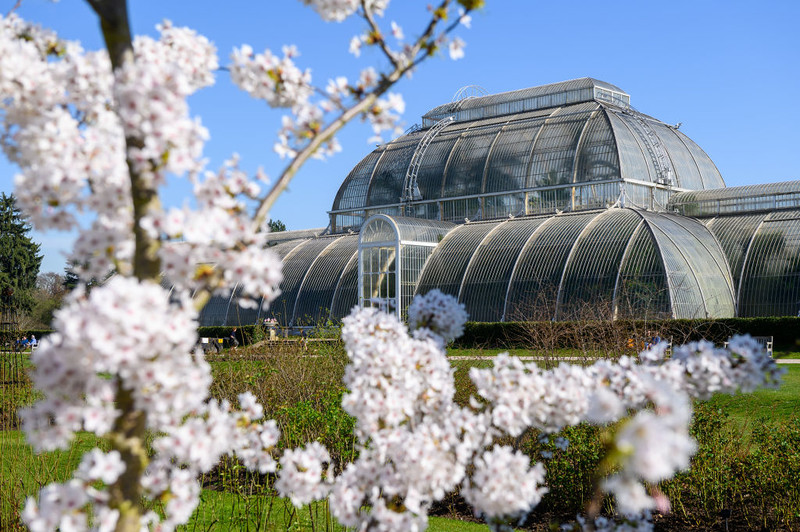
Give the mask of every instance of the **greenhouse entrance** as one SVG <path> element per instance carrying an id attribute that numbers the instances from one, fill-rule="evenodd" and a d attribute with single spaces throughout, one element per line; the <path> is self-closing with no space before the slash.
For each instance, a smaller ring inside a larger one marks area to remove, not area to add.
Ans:
<path id="1" fill-rule="evenodd" d="M 358 249 L 359 307 L 375 307 L 394 314 L 401 319 L 405 319 L 407 309 L 414 295 L 419 275 L 427 259 L 444 236 L 457 225 L 451 223 L 412 218 L 394 217 L 378 213 L 367 220 L 360 231 Z"/>

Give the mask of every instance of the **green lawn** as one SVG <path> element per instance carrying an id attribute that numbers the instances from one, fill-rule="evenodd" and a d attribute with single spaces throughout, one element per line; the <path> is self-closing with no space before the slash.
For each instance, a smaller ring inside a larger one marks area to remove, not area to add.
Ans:
<path id="1" fill-rule="evenodd" d="M 18 510 L 27 496 L 37 493 L 40 487 L 55 482 L 62 482 L 70 478 L 74 470 L 78 465 L 83 454 L 96 446 L 96 438 L 88 434 L 78 434 L 69 450 L 50 453 L 36 457 L 21 431 L 5 430 L 0 432 L 0 523 L 17 523 Z"/>
<path id="2" fill-rule="evenodd" d="M 742 424 L 755 423 L 762 419 L 785 422 L 796 419 L 800 410 L 800 365 L 784 365 L 787 370 L 783 377 L 781 387 L 776 390 L 758 390 L 752 393 L 731 395 L 717 395 L 709 400 L 711 404 L 716 406 Z"/>
<path id="3" fill-rule="evenodd" d="M 327 502 L 322 502 L 297 509 L 286 499 L 268 495 L 256 496 L 245 496 L 208 490 L 203 490 L 201 497 L 201 503 L 189 524 L 179 529 L 189 531 L 222 531 L 235 530 L 292 531 L 345 532 L 345 528 L 335 522 L 328 513 Z M 435 532 L 481 532 L 488 531 L 488 525 L 443 518 L 430 517 L 428 530 Z"/>
<path id="4" fill-rule="evenodd" d="M 180 529 L 188 531 L 212 531 L 247 530 L 280 531 L 345 531 L 328 514 L 325 501 L 297 511 L 288 500 L 270 495 L 242 495 L 211 490 L 203 490 L 200 504 L 189 524 Z M 2 530 L 13 530 L 18 520 L 18 513 L 27 496 L 35 495 L 41 487 L 52 482 L 62 482 L 70 478 L 83 453 L 95 447 L 97 439 L 87 434 L 78 434 L 71 449 L 35 456 L 20 431 L 7 430 L 0 433 L 0 521 Z M 431 518 L 428 530 L 439 532 L 474 532 L 489 530 L 485 525 L 441 518 Z"/>

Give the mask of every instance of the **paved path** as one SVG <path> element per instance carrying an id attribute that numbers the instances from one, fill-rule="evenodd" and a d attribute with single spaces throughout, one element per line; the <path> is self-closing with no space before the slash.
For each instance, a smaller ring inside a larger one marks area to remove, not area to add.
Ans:
<path id="1" fill-rule="evenodd" d="M 591 359 L 580 357 L 552 357 L 530 356 L 518 356 L 514 357 L 524 361 L 534 361 L 538 362 L 545 361 L 559 361 L 574 362 L 594 360 L 601 360 L 599 359 Z M 496 356 L 450 356 L 448 360 L 493 360 Z M 776 364 L 800 364 L 800 359 L 776 359 Z"/>

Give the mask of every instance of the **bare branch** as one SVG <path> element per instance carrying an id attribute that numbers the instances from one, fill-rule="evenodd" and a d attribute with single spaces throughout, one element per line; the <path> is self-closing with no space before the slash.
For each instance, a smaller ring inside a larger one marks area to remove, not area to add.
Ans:
<path id="1" fill-rule="evenodd" d="M 362 15 L 369 25 L 371 34 L 375 39 L 380 48 L 389 60 L 395 69 L 400 68 L 401 64 L 389 48 L 378 26 L 370 9 L 368 8 L 366 0 L 361 0 Z"/>
<path id="2" fill-rule="evenodd" d="M 361 100 L 342 113 L 315 136 L 296 156 L 284 170 L 272 188 L 260 202 L 253 220 L 253 228 L 258 231 L 267 219 L 269 211 L 279 196 L 284 191 L 299 169 L 324 143 L 329 141 L 346 123 L 370 109 L 381 95 L 385 93 L 407 73 L 431 55 L 430 51 L 433 45 L 433 38 L 437 26 L 442 19 L 437 13 L 447 9 L 452 0 L 443 0 L 439 7 L 433 10 L 434 15 L 423 32 L 412 47 L 411 57 L 416 58 L 406 64 L 398 63 L 393 57 L 383 41 L 381 46 L 383 50 L 392 61 L 394 68 L 389 74 L 383 76 L 378 86 Z M 365 16 L 373 28 L 378 28 L 370 14 L 362 0 Z M 442 34 L 447 34 L 459 25 L 458 20 L 445 29 Z"/>

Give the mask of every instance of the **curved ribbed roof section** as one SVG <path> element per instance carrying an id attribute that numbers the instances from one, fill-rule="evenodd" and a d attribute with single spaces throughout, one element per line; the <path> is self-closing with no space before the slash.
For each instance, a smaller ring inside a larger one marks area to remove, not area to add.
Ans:
<path id="1" fill-rule="evenodd" d="M 246 325 L 258 323 L 265 318 L 274 318 L 283 326 L 299 326 L 323 323 L 329 319 L 339 319 L 347 315 L 357 302 L 357 257 L 358 235 L 338 235 L 281 242 L 271 248 L 282 258 L 284 279 L 280 286 L 281 294 L 268 307 L 242 308 L 235 302 L 242 288 L 237 285 L 230 296 L 223 297 L 219 296 L 212 297 L 201 313 L 199 321 L 203 326 L 224 325 Z"/>
<path id="2" fill-rule="evenodd" d="M 458 297 L 474 321 L 574 319 L 578 318 L 607 319 L 626 317 L 679 318 L 730 317 L 735 315 L 733 280 L 720 244 L 702 223 L 669 214 L 660 214 L 633 209 L 610 209 L 546 217 L 527 217 L 503 221 L 465 224 L 452 229 L 433 252 L 420 276 L 417 294 L 436 288 Z"/>
<path id="3" fill-rule="evenodd" d="M 360 233 L 360 239 L 362 243 L 397 242 L 403 243 L 414 242 L 434 243 L 440 241 L 456 225 L 452 223 L 406 217 L 376 215 L 365 223 Z"/>
<path id="4" fill-rule="evenodd" d="M 800 181 L 787 181 L 782 182 L 732 187 L 714 190 L 691 191 L 674 194 L 670 199 L 668 205 L 669 209 L 685 216 L 694 216 L 701 217 L 748 212 L 769 211 L 800 208 Z"/>
<path id="5" fill-rule="evenodd" d="M 723 247 L 730 263 L 737 295 L 738 315 L 742 317 L 775 316 L 800 316 L 800 209 L 762 213 L 745 213 L 738 215 L 720 216 L 705 220 L 706 224 Z"/>
<path id="6" fill-rule="evenodd" d="M 720 173 L 707 155 L 688 137 L 676 129 L 631 109 L 592 100 L 555 107 L 467 121 L 454 121 L 433 136 L 420 159 L 416 179 L 422 201 L 517 191 L 536 188 L 608 180 L 628 180 L 664 184 L 667 172 L 671 186 L 681 189 L 700 190 L 725 186 Z M 332 207 L 333 211 L 376 209 L 401 203 L 406 176 L 414 154 L 428 130 L 424 129 L 412 132 L 379 147 L 357 164 L 340 187 Z"/>

